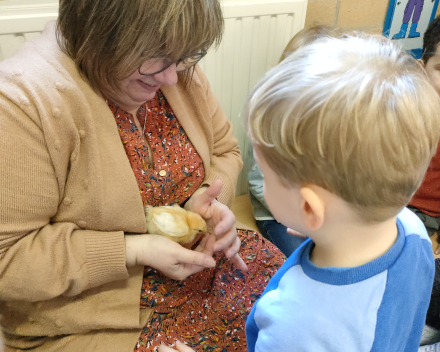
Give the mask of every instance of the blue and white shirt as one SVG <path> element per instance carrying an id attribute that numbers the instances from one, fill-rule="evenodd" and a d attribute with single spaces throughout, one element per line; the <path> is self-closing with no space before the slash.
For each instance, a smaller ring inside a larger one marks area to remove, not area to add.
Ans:
<path id="1" fill-rule="evenodd" d="M 291 351 L 298 352 L 362 352 L 366 351 L 411 352 L 417 351 L 424 324 L 433 282 L 434 264 L 431 243 L 424 226 L 415 214 L 405 208 L 397 217 L 398 236 L 394 245 L 382 256 L 362 266 L 349 268 L 320 268 L 313 265 L 308 258 L 314 244 L 310 239 L 292 254 L 270 281 L 266 289 L 251 311 L 246 324 L 246 333 L 249 352 Z"/>

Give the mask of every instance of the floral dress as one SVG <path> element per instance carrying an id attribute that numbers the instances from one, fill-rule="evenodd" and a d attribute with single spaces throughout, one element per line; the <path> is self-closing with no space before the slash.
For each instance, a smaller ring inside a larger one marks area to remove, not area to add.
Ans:
<path id="1" fill-rule="evenodd" d="M 248 266 L 249 271 L 245 272 L 235 269 L 222 253 L 216 253 L 214 257 L 217 263 L 216 267 L 199 272 L 182 281 L 177 281 L 167 277 L 151 267 L 145 267 L 143 285 L 140 295 L 140 307 L 154 310 L 152 318 L 144 328 L 134 349 L 135 352 L 156 351 L 162 342 L 173 346 L 177 338 L 183 341 L 197 351 L 246 351 L 245 322 L 253 304 L 264 290 L 270 278 L 284 262 L 285 258 L 279 250 L 256 232 L 239 230 L 238 234 L 241 241 L 240 254 Z M 139 109 L 137 116 L 143 131 L 138 130 L 131 115 L 107 99 L 107 103 L 115 116 L 120 136 L 137 181 L 144 205 L 164 205 L 181 204 L 190 197 L 201 184 L 204 178 L 204 169 L 202 161 L 162 93 L 158 91 L 154 99 L 146 103 Z M 151 153 L 145 142 L 142 133 L 149 142 Z"/>

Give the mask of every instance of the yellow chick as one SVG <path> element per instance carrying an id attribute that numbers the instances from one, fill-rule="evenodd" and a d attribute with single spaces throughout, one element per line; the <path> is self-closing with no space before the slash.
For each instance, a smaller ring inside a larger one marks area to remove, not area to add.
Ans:
<path id="1" fill-rule="evenodd" d="M 199 232 L 204 232 L 207 230 L 206 223 L 200 215 L 182 208 L 178 205 L 171 206 L 162 206 L 158 207 L 146 206 L 145 210 L 148 233 L 162 235 L 172 240 L 181 244 L 186 244 L 191 243 Z"/>

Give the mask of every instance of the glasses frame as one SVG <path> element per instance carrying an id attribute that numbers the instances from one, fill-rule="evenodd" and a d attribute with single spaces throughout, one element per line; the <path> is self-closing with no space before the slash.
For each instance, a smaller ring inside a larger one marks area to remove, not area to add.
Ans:
<path id="1" fill-rule="evenodd" d="M 183 61 L 187 59 L 192 57 L 199 56 L 197 60 L 190 66 L 182 70 L 176 71 L 177 72 L 182 72 L 196 65 L 207 53 L 206 51 L 203 51 L 196 54 L 189 55 L 180 59 L 176 62 L 175 63 L 171 62 L 170 64 L 165 66 L 160 70 L 156 72 L 152 73 L 146 73 L 148 74 L 142 73 L 139 66 L 138 70 L 139 74 L 143 75 L 144 76 L 152 76 L 160 73 L 164 71 L 174 64 L 176 65 L 176 67 Z"/>

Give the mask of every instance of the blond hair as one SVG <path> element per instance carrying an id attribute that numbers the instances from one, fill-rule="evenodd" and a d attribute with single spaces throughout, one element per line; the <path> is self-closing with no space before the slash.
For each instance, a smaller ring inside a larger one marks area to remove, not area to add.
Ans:
<path id="1" fill-rule="evenodd" d="M 317 25 L 304 28 L 295 35 L 289 42 L 286 46 L 280 58 L 279 62 L 283 61 L 285 58 L 298 49 L 317 40 L 321 38 L 325 38 L 330 37 L 335 38 L 339 37 L 344 33 L 341 29 L 334 27 L 326 25 Z"/>
<path id="2" fill-rule="evenodd" d="M 269 72 L 255 87 L 248 100 L 245 116 L 249 135 L 255 147 L 259 150 L 270 167 L 280 176 L 280 180 L 285 186 L 315 184 L 335 194 L 353 206 L 362 219 L 369 222 L 383 221 L 396 215 L 409 201 L 419 186 L 439 141 L 438 115 L 440 110 L 439 97 L 426 78 L 421 66 L 415 60 L 393 44 L 389 40 L 357 35 L 357 37 L 347 36 L 341 39 L 328 38 L 317 41 L 298 50 Z"/>
<path id="3" fill-rule="evenodd" d="M 62 49 L 73 59 L 81 73 L 93 88 L 99 91 L 105 85 L 117 90 L 119 82 L 132 74 L 147 60 L 153 57 L 165 57 L 176 61 L 180 58 L 202 51 L 206 51 L 211 45 L 220 43 L 224 25 L 220 5 L 218 0 L 78 0 L 60 0 L 59 18 L 57 24 L 58 41 Z M 186 71 L 178 76 L 188 82 L 191 72 Z"/>

